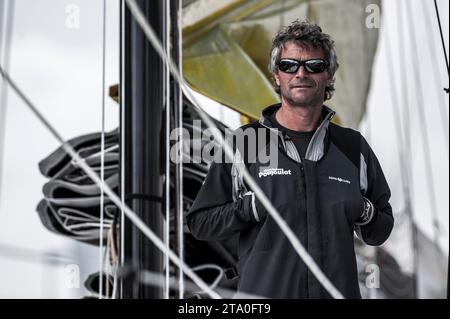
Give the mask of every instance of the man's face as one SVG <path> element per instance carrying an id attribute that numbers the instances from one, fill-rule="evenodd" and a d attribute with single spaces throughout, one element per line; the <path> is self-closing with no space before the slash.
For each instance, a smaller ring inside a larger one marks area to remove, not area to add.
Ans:
<path id="1" fill-rule="evenodd" d="M 280 88 L 282 100 L 289 103 L 291 106 L 306 107 L 314 107 L 323 104 L 325 93 L 325 89 L 327 85 L 331 80 L 327 70 L 320 73 L 308 73 L 302 65 L 295 74 L 285 73 L 279 70 L 274 76 L 277 84 Z M 313 59 L 325 59 L 324 51 L 320 48 L 315 48 L 311 45 L 307 47 L 303 48 L 294 42 L 287 42 L 282 50 L 280 58 L 288 58 L 301 61 Z"/>

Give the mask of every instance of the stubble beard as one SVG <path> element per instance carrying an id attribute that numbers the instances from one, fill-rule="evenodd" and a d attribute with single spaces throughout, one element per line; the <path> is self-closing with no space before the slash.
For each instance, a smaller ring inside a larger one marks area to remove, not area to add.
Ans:
<path id="1" fill-rule="evenodd" d="M 304 97 L 300 99 L 295 99 L 297 98 L 293 97 L 290 91 L 286 92 L 285 93 L 282 89 L 281 92 L 282 99 L 283 99 L 291 106 L 297 108 L 314 108 L 318 106 L 320 103 L 320 107 L 323 103 L 323 99 L 322 101 L 317 95 L 315 96 Z"/>

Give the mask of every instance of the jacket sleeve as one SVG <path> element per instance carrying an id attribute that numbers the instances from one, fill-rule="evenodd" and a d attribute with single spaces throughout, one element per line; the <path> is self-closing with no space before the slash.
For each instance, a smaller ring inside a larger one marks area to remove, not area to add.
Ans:
<path id="1" fill-rule="evenodd" d="M 361 226 L 355 225 L 355 230 L 358 236 L 367 244 L 377 246 L 383 244 L 388 238 L 393 228 L 394 220 L 392 212 L 392 208 L 389 202 L 391 194 L 390 189 L 386 180 L 379 162 L 376 156 L 365 139 L 361 136 L 361 150 L 360 173 L 360 182 L 362 194 L 371 202 L 373 209 L 372 219 L 365 225 Z"/>
<path id="2" fill-rule="evenodd" d="M 220 240 L 228 238 L 250 226 L 253 222 L 251 217 L 252 201 L 252 196 L 245 196 L 233 201 L 232 191 L 231 164 L 225 163 L 217 163 L 213 162 L 209 170 L 206 178 L 193 204 L 186 217 L 188 227 L 195 238 L 201 240 Z"/>

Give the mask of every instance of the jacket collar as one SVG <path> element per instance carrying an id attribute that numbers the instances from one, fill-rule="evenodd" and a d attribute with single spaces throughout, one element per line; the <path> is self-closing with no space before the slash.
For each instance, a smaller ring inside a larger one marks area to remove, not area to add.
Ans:
<path id="1" fill-rule="evenodd" d="M 306 152 L 305 159 L 313 161 L 318 161 L 323 157 L 325 150 L 325 139 L 329 123 L 335 114 L 335 112 L 323 104 L 322 112 L 322 116 L 323 120 L 319 126 L 316 130 L 309 144 Z M 290 142 L 290 138 L 284 132 L 277 130 L 270 119 L 272 114 L 278 110 L 281 106 L 281 102 L 270 106 L 264 109 L 260 118 L 259 123 L 263 126 L 273 131 L 277 132 L 281 139 L 283 146 L 286 151 L 287 148 L 286 141 Z M 297 153 L 297 156 L 291 156 L 295 160 L 299 161 L 299 157 Z"/>
<path id="2" fill-rule="evenodd" d="M 270 119 L 273 114 L 274 113 L 280 109 L 281 105 L 281 103 L 277 103 L 277 104 L 272 105 L 265 108 L 262 112 L 259 121 L 259 123 L 267 128 L 271 129 L 276 128 L 273 124 Z M 323 120 L 322 122 L 319 126 L 319 128 L 326 122 L 331 120 L 335 114 L 335 111 L 331 110 L 331 109 L 324 105 L 323 104 L 322 115 Z"/>

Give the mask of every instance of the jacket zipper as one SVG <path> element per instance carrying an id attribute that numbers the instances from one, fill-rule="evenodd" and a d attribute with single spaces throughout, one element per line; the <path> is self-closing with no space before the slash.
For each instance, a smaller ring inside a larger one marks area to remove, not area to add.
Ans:
<path id="1" fill-rule="evenodd" d="M 308 246 L 308 224 L 307 203 L 306 180 L 305 178 L 304 165 L 301 161 L 298 164 L 300 171 L 299 169 L 300 189 L 300 213 L 304 213 L 305 215 L 305 222 L 306 230 L 304 238 L 305 236 L 305 241 L 303 244 L 306 250 L 309 251 Z M 306 298 L 309 298 L 309 285 L 308 279 L 310 275 L 308 269 L 306 269 Z"/>

